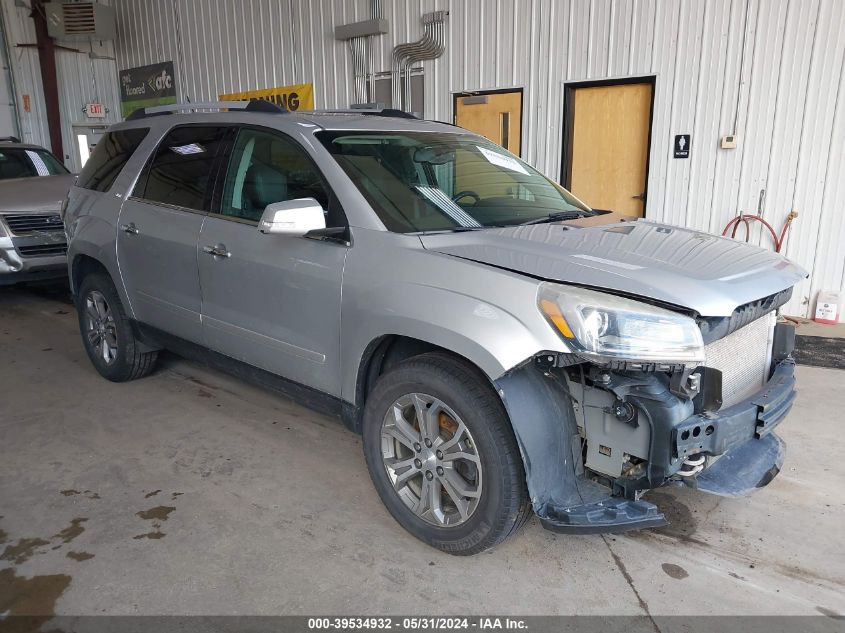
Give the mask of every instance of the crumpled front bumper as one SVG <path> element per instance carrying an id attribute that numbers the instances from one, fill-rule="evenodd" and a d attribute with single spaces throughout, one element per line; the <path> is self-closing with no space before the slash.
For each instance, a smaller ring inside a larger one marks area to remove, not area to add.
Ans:
<path id="1" fill-rule="evenodd" d="M 785 419 L 795 400 L 794 360 L 787 358 L 778 362 L 764 388 L 749 398 L 723 410 L 672 419 L 667 412 L 679 415 L 680 409 L 666 406 L 668 394 L 651 385 L 641 390 L 639 396 L 633 391 L 630 399 L 644 410 L 653 425 L 652 453 L 647 475 L 629 488 L 617 487 L 613 492 L 587 478 L 580 455 L 580 440 L 573 429 L 574 419 L 568 414 L 569 404 L 556 395 L 555 378 L 547 375 L 542 380 L 528 368 L 497 382 L 510 415 L 525 463 L 528 485 L 535 511 L 544 526 L 553 531 L 572 533 L 618 532 L 662 525 L 667 521 L 655 505 L 639 497 L 641 492 L 675 480 L 708 493 L 739 497 L 766 485 L 778 474 L 783 462 L 785 445 L 772 431 Z M 701 452 L 712 457 L 709 466 L 695 477 L 676 477 L 686 456 Z M 554 416 L 554 425 L 547 422 Z"/>
<path id="2" fill-rule="evenodd" d="M 719 457 L 707 468 L 695 477 L 680 478 L 685 485 L 713 494 L 735 497 L 747 495 L 771 482 L 781 469 L 785 452 L 785 442 L 771 431 L 785 419 L 795 400 L 794 361 L 790 358 L 778 363 L 771 377 L 762 390 L 745 400 L 718 412 L 692 416 L 675 428 L 672 439 L 675 464 L 670 465 L 666 472 L 676 471 L 686 454 L 700 452 Z M 592 504 L 561 511 L 557 509 L 541 520 L 545 528 L 557 531 L 578 533 L 591 532 L 618 532 L 666 524 L 666 520 L 657 507 L 645 500 L 628 500 L 617 496 Z"/>
<path id="3" fill-rule="evenodd" d="M 793 359 L 786 359 L 777 364 L 771 377 L 763 389 L 741 402 L 717 412 L 695 415 L 677 427 L 674 434 L 674 453 L 681 459 L 690 452 L 702 452 L 711 455 L 721 455 L 747 441 L 754 439 L 759 440 L 769 434 L 786 416 L 793 404 L 796 396 Z"/>

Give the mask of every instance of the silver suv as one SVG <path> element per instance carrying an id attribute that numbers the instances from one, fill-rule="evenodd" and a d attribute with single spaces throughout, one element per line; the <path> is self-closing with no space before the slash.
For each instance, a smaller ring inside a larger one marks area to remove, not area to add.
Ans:
<path id="1" fill-rule="evenodd" d="M 39 146 L 20 143 L 16 137 L 0 138 L 0 286 L 23 282 L 65 277 L 67 271 L 66 252 L 67 246 L 60 211 L 75 177 L 47 150 Z"/>
<path id="2" fill-rule="evenodd" d="M 786 417 L 795 396 L 791 351 L 795 332 L 774 316 L 806 273 L 781 256 L 750 245 L 696 231 L 596 212 L 515 156 L 464 129 L 390 111 L 287 113 L 263 102 L 179 105 L 140 111 L 107 132 L 71 191 L 65 220 L 69 243 L 69 267 L 85 349 L 98 372 L 114 382 L 139 378 L 151 371 L 161 348 L 196 357 L 340 417 L 349 428 L 363 435 L 364 456 L 376 489 L 391 514 L 408 531 L 436 548 L 455 554 L 474 554 L 505 540 L 534 511 L 546 528 L 567 533 L 614 532 L 665 524 L 664 515 L 642 494 L 670 482 L 721 495 L 741 495 L 768 484 L 782 465 L 784 444 L 772 430 Z"/>

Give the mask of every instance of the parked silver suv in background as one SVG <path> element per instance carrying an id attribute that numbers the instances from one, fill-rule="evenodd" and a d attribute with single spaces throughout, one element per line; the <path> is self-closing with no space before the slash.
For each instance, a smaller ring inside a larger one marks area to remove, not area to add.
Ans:
<path id="1" fill-rule="evenodd" d="M 109 380 L 126 381 L 151 372 L 159 349 L 166 347 L 236 373 L 336 416 L 362 435 L 366 462 L 381 500 L 404 528 L 433 546 L 455 554 L 475 554 L 504 540 L 534 511 L 547 528 L 563 532 L 607 532 L 662 525 L 666 519 L 642 493 L 671 482 L 722 495 L 741 495 L 769 483 L 781 467 L 784 443 L 771 431 L 784 419 L 794 399 L 791 327 L 776 323 L 775 313 L 806 273 L 781 256 L 737 241 L 666 225 L 601 215 L 497 145 L 452 125 L 422 121 L 397 112 L 287 113 L 263 102 L 160 107 L 138 112 L 106 133 L 70 193 L 65 221 L 69 240 L 69 269 L 85 347 L 95 368 Z M 230 111 L 178 114 L 171 112 L 218 107 Z"/>
<path id="2" fill-rule="evenodd" d="M 52 154 L 42 147 L 20 143 L 15 137 L 0 138 L 0 286 L 21 282 L 65 277 L 67 269 L 66 254 L 67 246 L 60 212 L 61 207 L 75 178 Z"/>

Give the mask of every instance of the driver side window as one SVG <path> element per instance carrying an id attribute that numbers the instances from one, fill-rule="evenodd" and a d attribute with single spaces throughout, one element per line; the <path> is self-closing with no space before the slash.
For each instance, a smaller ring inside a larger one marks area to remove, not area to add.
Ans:
<path id="1" fill-rule="evenodd" d="M 220 212 L 223 215 L 258 223 L 267 204 L 309 197 L 315 198 L 326 211 L 329 207 L 329 196 L 321 176 L 304 150 L 291 141 L 279 135 L 254 129 L 241 129 L 238 134 L 228 166 Z"/>

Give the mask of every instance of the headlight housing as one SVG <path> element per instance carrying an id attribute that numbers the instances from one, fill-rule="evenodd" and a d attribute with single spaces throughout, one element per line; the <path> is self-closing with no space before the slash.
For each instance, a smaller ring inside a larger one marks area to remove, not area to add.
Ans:
<path id="1" fill-rule="evenodd" d="M 704 347 L 700 330 L 692 318 L 644 303 L 578 287 L 545 282 L 538 289 L 538 307 L 550 324 L 576 353 L 601 359 L 686 364 L 696 364 L 704 361 Z"/>

